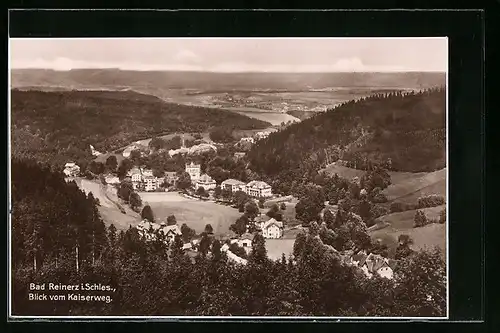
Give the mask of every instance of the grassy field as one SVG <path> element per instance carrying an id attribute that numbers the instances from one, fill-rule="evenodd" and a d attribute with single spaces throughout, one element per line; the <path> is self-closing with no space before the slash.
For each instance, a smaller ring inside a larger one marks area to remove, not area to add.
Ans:
<path id="1" fill-rule="evenodd" d="M 357 177 L 361 178 L 362 175 L 364 175 L 365 171 L 346 167 L 340 165 L 332 164 L 321 170 L 319 170 L 325 172 L 330 175 L 338 174 L 339 177 L 350 179 Z"/>
<path id="2" fill-rule="evenodd" d="M 381 220 L 390 224 L 385 228 L 370 232 L 372 239 L 381 239 L 383 243 L 389 247 L 391 253 L 393 254 L 397 246 L 397 240 L 400 234 L 408 234 L 414 241 L 412 248 L 415 250 L 437 246 L 443 250 L 443 256 L 446 248 L 446 224 L 430 224 L 426 226 L 418 228 L 413 228 L 416 209 L 408 211 L 390 214 L 380 217 Z M 422 209 L 428 218 L 437 219 L 442 209 L 444 209 L 446 205 Z"/>
<path id="3" fill-rule="evenodd" d="M 270 259 L 274 260 L 281 259 L 283 253 L 288 260 L 289 255 L 293 254 L 293 246 L 296 239 L 266 239 L 266 244 L 267 254 Z"/>
<path id="4" fill-rule="evenodd" d="M 432 194 L 438 194 L 446 197 L 446 169 L 442 169 L 434 172 L 426 173 L 419 173 L 402 175 L 398 178 L 391 175 L 392 184 L 382 192 L 387 196 L 389 201 L 395 201 L 409 203 L 416 203 L 416 202 L 420 196 Z"/>
<path id="5" fill-rule="evenodd" d="M 157 221 L 165 221 L 169 215 L 175 215 L 177 222 L 179 226 L 185 223 L 199 233 L 203 231 L 206 224 L 211 224 L 216 235 L 223 235 L 229 233 L 229 226 L 239 218 L 241 214 L 236 209 L 226 206 L 210 202 L 204 202 L 185 198 L 174 192 L 166 192 L 164 193 L 142 193 L 140 194 L 144 203 L 148 202 L 152 208 Z"/>
<path id="6" fill-rule="evenodd" d="M 416 203 L 420 196 L 432 194 L 438 194 L 446 197 L 446 169 L 428 173 L 426 172 L 413 173 L 407 172 L 389 172 L 392 184 L 382 192 L 387 196 L 389 201 L 395 201 L 409 203 Z M 333 164 L 322 170 L 331 175 L 336 173 L 341 177 L 349 179 L 356 177 L 362 178 L 364 171 Z"/>
<path id="7" fill-rule="evenodd" d="M 125 210 L 125 214 L 122 213 L 116 204 L 120 201 L 116 195 L 116 192 L 109 188 L 105 189 L 99 182 L 78 178 L 77 177 L 76 182 L 81 189 L 87 194 L 91 191 L 95 198 L 99 199 L 100 205 L 98 209 L 104 222 L 108 226 L 112 224 L 119 230 L 124 230 L 128 229 L 130 225 L 135 226 L 140 222 L 140 216 L 126 205 L 121 205 Z"/>

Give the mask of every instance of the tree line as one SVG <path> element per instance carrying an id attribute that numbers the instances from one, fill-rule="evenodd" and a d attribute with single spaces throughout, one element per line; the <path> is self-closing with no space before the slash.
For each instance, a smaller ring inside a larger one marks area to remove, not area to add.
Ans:
<path id="1" fill-rule="evenodd" d="M 158 135 L 179 132 L 205 132 L 213 128 L 228 126 L 238 129 L 259 129 L 269 127 L 268 123 L 229 111 L 167 103 L 155 98 L 131 92 L 87 91 L 66 91 L 52 92 L 11 90 L 12 122 L 12 147 L 17 153 L 36 158 L 41 161 L 63 165 L 69 159 L 79 163 L 92 157 L 89 145 L 93 145 L 99 151 L 103 152 L 116 150 L 131 142 Z"/>
<path id="2" fill-rule="evenodd" d="M 202 250 L 193 255 L 182 251 L 182 235 L 169 245 L 159 237 L 152 241 L 145 241 L 134 227 L 120 232 L 112 225 L 105 229 L 91 194 L 87 196 L 72 182 L 66 183 L 60 174 L 33 162 L 14 159 L 12 166 L 12 281 L 13 313 L 27 315 L 228 315 L 317 316 L 443 316 L 446 312 L 446 294 L 445 267 L 438 250 L 412 253 L 400 260 L 394 281 L 376 277 L 369 279 L 353 267 L 342 265 L 341 260 L 323 243 L 329 239 L 313 226 L 312 231 L 297 238 L 294 257 L 273 261 L 267 257 L 264 238 L 259 233 L 254 236 L 247 266 L 230 262 L 221 250 L 221 243 L 207 232 Z M 118 289 L 110 303 L 50 302 L 34 302 L 27 299 L 29 284 L 34 281 L 73 284 L 85 282 L 108 284 Z"/>

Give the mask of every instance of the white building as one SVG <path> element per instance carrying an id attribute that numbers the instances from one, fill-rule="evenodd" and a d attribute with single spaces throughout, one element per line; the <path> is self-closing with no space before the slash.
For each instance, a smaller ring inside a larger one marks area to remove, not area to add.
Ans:
<path id="1" fill-rule="evenodd" d="M 245 187 L 245 191 L 249 196 L 257 198 L 261 198 L 271 197 L 272 195 L 272 190 L 270 185 L 262 181 L 250 181 Z"/>
<path id="2" fill-rule="evenodd" d="M 217 186 L 216 182 L 210 176 L 206 174 L 202 174 L 196 182 L 195 184 L 195 188 L 197 189 L 201 187 L 202 187 L 207 191 L 213 189 Z"/>
<path id="3" fill-rule="evenodd" d="M 283 224 L 284 223 L 276 221 L 273 217 L 271 219 L 265 222 L 261 222 L 260 225 L 262 232 L 264 238 L 269 238 L 274 239 L 281 238 L 283 234 Z"/>
<path id="4" fill-rule="evenodd" d="M 255 134 L 255 139 L 258 140 L 264 139 L 268 137 L 270 133 L 268 132 L 259 132 Z"/>
<path id="5" fill-rule="evenodd" d="M 234 158 L 238 160 L 244 157 L 245 157 L 246 153 L 244 152 L 235 152 L 233 156 L 234 156 Z"/>
<path id="6" fill-rule="evenodd" d="M 91 144 L 90 147 L 92 155 L 97 157 L 98 156 L 102 154 L 98 151 L 96 150 L 95 149 Z"/>
<path id="7" fill-rule="evenodd" d="M 233 193 L 242 190 L 240 191 L 244 191 L 246 190 L 245 188 L 246 184 L 244 182 L 234 179 L 225 179 L 221 184 L 221 189 L 224 189 L 232 191 Z"/>
<path id="8" fill-rule="evenodd" d="M 80 167 L 73 162 L 68 162 L 67 164 L 66 162 L 63 172 L 67 177 L 75 177 L 79 175 L 80 171 Z"/>
<path id="9" fill-rule="evenodd" d="M 151 191 L 155 191 L 158 187 L 158 183 L 156 177 L 152 176 L 146 176 L 142 179 L 144 179 L 145 191 L 149 192 Z"/>
<path id="10" fill-rule="evenodd" d="M 141 169 L 142 176 L 145 177 L 149 177 L 153 176 L 153 171 L 150 169 Z"/>
<path id="11" fill-rule="evenodd" d="M 240 143 L 249 143 L 254 144 L 255 142 L 254 138 L 250 137 L 244 137 L 240 139 Z"/>
<path id="12" fill-rule="evenodd" d="M 185 171 L 190 175 L 191 181 L 192 183 L 196 183 L 200 178 L 201 174 L 201 166 L 198 164 L 194 164 L 192 161 L 188 166 L 186 163 Z"/>
<path id="13" fill-rule="evenodd" d="M 249 233 L 246 233 L 244 234 L 236 240 L 237 245 L 244 248 L 247 253 L 247 254 L 251 252 L 252 246 L 253 235 Z"/>
<path id="14" fill-rule="evenodd" d="M 114 184 L 119 184 L 120 182 L 119 178 L 115 176 L 111 175 L 107 175 L 106 177 L 105 175 L 105 180 L 107 184 L 116 185 Z"/>
<path id="15" fill-rule="evenodd" d="M 146 237 L 147 240 L 153 240 L 155 237 L 154 233 L 150 233 L 151 228 L 153 232 L 158 230 L 164 233 L 166 237 L 166 242 L 170 243 L 174 240 L 175 236 L 182 234 L 179 227 L 176 225 L 172 225 L 168 226 L 165 222 L 159 224 L 150 222 L 146 220 L 142 220 L 136 227 L 139 232 L 142 236 Z"/>
<path id="16" fill-rule="evenodd" d="M 141 182 L 142 180 L 142 176 L 140 168 L 134 167 L 126 174 L 131 177 L 132 182 Z"/>

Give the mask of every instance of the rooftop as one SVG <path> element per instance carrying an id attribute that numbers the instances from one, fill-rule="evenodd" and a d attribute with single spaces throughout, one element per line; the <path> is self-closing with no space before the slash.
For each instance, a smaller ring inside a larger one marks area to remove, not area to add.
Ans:
<path id="1" fill-rule="evenodd" d="M 239 239 L 241 240 L 245 240 L 247 239 L 251 240 L 253 239 L 253 235 L 249 233 L 246 233 L 242 235 L 242 237 L 241 235 Z"/>
<path id="2" fill-rule="evenodd" d="M 251 181 L 245 186 L 249 187 L 260 188 L 258 189 L 270 188 L 271 186 L 266 183 L 262 181 Z"/>
<path id="3" fill-rule="evenodd" d="M 201 175 L 198 181 L 198 183 L 215 183 L 215 182 L 208 174 L 204 174 L 202 175 Z"/>
<path id="4" fill-rule="evenodd" d="M 234 179 L 227 179 L 223 181 L 222 184 L 227 185 L 245 185 L 245 183 L 241 181 Z"/>
<path id="5" fill-rule="evenodd" d="M 262 224 L 262 229 L 264 229 L 270 227 L 271 225 L 275 225 L 281 228 L 283 227 L 283 223 L 278 221 L 273 218 L 272 218 Z"/>

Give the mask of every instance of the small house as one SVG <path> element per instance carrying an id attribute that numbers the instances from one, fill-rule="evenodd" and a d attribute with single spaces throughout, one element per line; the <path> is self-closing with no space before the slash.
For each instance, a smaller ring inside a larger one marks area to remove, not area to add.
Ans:
<path id="1" fill-rule="evenodd" d="M 274 239 L 281 238 L 283 235 L 283 223 L 275 220 L 276 219 L 272 218 L 265 222 L 261 222 L 260 227 L 262 231 L 263 237 L 266 238 Z"/>
<path id="2" fill-rule="evenodd" d="M 75 177 L 79 175 L 80 171 L 80 167 L 73 162 L 69 162 L 65 164 L 65 166 L 63 172 L 67 177 Z"/>
<path id="3" fill-rule="evenodd" d="M 246 233 L 237 239 L 237 244 L 242 247 L 248 252 L 251 250 L 253 237 L 254 236 L 249 233 Z"/>

